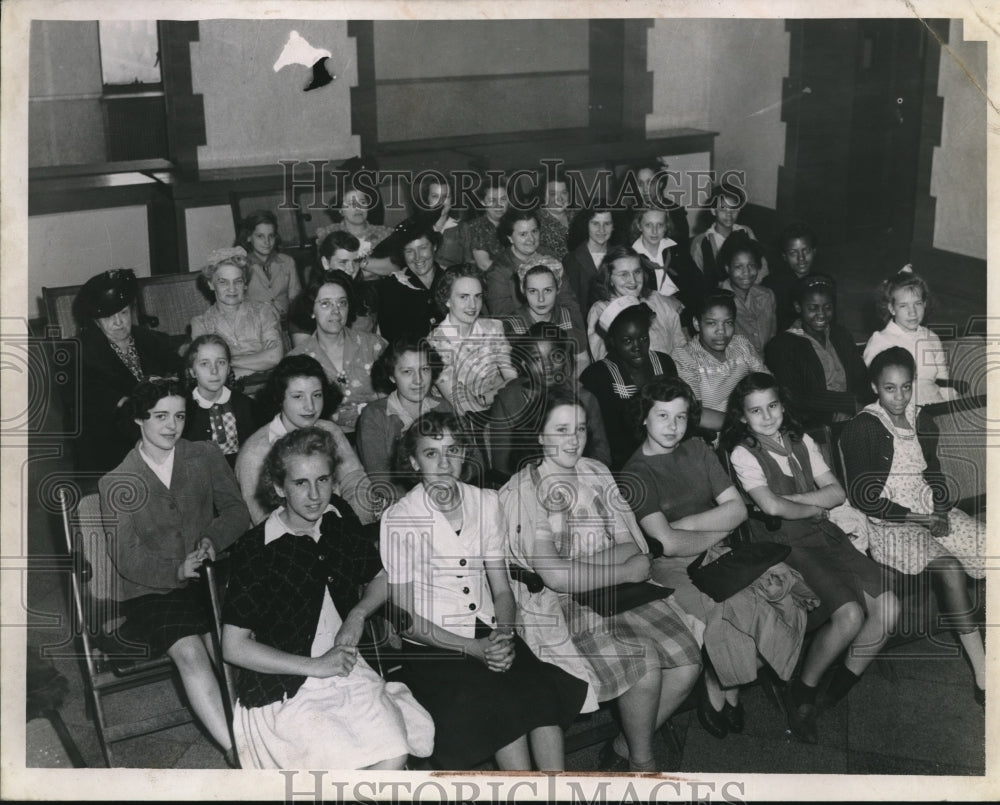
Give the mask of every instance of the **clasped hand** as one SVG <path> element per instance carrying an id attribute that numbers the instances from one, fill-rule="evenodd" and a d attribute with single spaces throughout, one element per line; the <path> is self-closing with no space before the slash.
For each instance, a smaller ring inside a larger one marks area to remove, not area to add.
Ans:
<path id="1" fill-rule="evenodd" d="M 356 646 L 336 645 L 322 655 L 313 658 L 317 668 L 311 675 L 320 678 L 327 678 L 333 676 L 348 676 L 357 662 L 357 650 Z"/>
<path id="2" fill-rule="evenodd" d="M 467 648 L 467 653 L 484 663 L 491 671 L 502 672 L 507 671 L 513 663 L 515 651 L 512 633 L 495 630 L 487 637 L 474 640 Z"/>
<path id="3" fill-rule="evenodd" d="M 948 536 L 950 529 L 947 513 L 935 513 L 930 515 L 929 526 L 928 526 L 932 536 L 938 538 Z"/>

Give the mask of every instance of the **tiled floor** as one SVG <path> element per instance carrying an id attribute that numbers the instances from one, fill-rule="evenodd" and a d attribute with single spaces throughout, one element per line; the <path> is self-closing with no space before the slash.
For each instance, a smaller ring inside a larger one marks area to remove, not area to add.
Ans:
<path id="1" fill-rule="evenodd" d="M 943 647 L 925 640 L 900 647 L 872 666 L 846 700 L 820 717 L 820 743 L 810 747 L 788 737 L 781 714 L 769 701 L 759 685 L 744 691 L 747 724 L 744 733 L 718 740 L 704 732 L 691 709 L 676 716 L 674 725 L 684 740 L 683 757 L 679 760 L 660 736 L 655 740 L 659 769 L 691 772 L 982 775 L 985 767 L 984 712 L 972 699 L 970 670 L 961 655 L 948 656 L 948 636 Z M 121 767 L 196 769 L 225 768 L 221 755 L 198 726 L 188 724 L 114 745 L 114 764 Z M 60 712 L 85 761 L 92 766 L 104 765 L 94 729 L 85 712 L 83 682 L 79 662 L 66 651 L 67 627 L 30 627 L 29 650 L 44 650 L 68 681 L 71 689 Z M 143 717 L 176 708 L 181 700 L 173 683 L 166 681 L 113 695 L 106 706 L 109 721 Z M 26 754 L 29 766 L 47 767 L 68 765 L 54 734 L 45 722 L 32 722 Z M 40 595 L 33 606 L 33 621 L 62 611 L 64 592 L 61 578 L 54 574 L 32 574 L 39 577 L 34 586 Z M 566 764 L 570 771 L 597 771 L 598 745 L 570 754 Z M 612 716 L 603 710 L 572 730 L 584 728 Z"/>

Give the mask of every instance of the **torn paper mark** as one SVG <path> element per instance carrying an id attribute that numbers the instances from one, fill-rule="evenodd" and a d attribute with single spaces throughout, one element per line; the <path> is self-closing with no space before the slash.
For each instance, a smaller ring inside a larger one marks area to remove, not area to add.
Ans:
<path id="1" fill-rule="evenodd" d="M 332 54 L 329 50 L 312 47 L 297 31 L 293 30 L 290 35 L 278 59 L 273 66 L 275 73 L 290 64 L 298 64 L 312 70 L 316 64 L 324 59 L 330 58 Z"/>
<path id="2" fill-rule="evenodd" d="M 303 89 L 307 92 L 327 85 L 338 77 L 329 70 L 329 58 L 324 57 L 319 59 L 312 67 L 313 74 L 310 83 Z"/>

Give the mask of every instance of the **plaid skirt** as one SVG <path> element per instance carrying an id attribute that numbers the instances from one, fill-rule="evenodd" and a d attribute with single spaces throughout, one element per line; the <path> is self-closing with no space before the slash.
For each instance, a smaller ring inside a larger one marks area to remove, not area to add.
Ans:
<path id="1" fill-rule="evenodd" d="M 175 643 L 183 637 L 212 633 L 213 623 L 208 593 L 199 580 L 190 580 L 188 584 L 164 594 L 150 594 L 121 602 L 121 609 L 126 621 L 119 627 L 119 637 L 126 642 L 148 647 L 150 657 L 158 656 L 165 653 Z"/>
<path id="2" fill-rule="evenodd" d="M 646 673 L 646 645 L 649 640 L 655 645 L 660 668 L 672 668 L 701 663 L 700 642 L 688 627 L 684 613 L 678 609 L 672 597 L 648 603 L 610 617 L 602 617 L 589 607 L 579 604 L 570 595 L 559 595 L 574 646 L 592 667 L 599 682 L 595 686 L 597 699 L 602 702 L 616 698 L 636 684 Z"/>

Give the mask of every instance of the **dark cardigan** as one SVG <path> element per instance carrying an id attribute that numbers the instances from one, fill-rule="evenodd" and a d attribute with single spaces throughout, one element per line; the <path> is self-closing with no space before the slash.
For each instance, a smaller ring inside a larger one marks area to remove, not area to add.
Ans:
<path id="1" fill-rule="evenodd" d="M 252 400 L 238 390 L 232 390 L 229 402 L 236 421 L 238 442 L 241 447 L 257 429 L 258 425 Z M 210 422 L 209 409 L 202 408 L 189 393 L 187 400 L 186 417 L 183 438 L 192 441 L 212 441 L 212 431 Z M 232 468 L 235 464 L 237 452 L 225 457 Z"/>
<path id="2" fill-rule="evenodd" d="M 231 549 L 232 571 L 222 617 L 223 622 L 252 631 L 257 642 L 308 658 L 327 589 L 342 620 L 360 600 L 360 586 L 372 580 L 383 567 L 378 552 L 349 505 L 341 498 L 332 495 L 330 503 L 340 514 L 328 511 L 322 518 L 320 540 L 287 534 L 264 546 L 266 520 L 247 532 Z M 237 667 L 237 698 L 247 708 L 257 707 L 294 696 L 307 677 L 297 675 L 264 673 Z"/>
<path id="3" fill-rule="evenodd" d="M 849 331 L 835 324 L 831 328 L 828 337 L 845 370 L 847 392 L 828 391 L 822 364 L 807 338 L 786 331 L 778 334 L 765 346 L 765 362 L 779 383 L 786 388 L 805 426 L 832 425 L 834 413 L 854 415 L 874 398 L 863 359 Z"/>
<path id="4" fill-rule="evenodd" d="M 884 497 L 883 492 L 892 464 L 894 453 L 894 437 L 874 414 L 864 411 L 845 424 L 839 440 L 839 445 L 844 462 L 847 492 L 852 505 L 869 516 L 885 520 L 903 520 L 911 510 Z M 933 491 L 934 512 L 945 512 L 954 506 L 954 496 L 950 494 L 946 476 L 942 473 L 937 455 L 938 430 L 933 418 L 922 411 L 917 418 L 917 435 L 927 466 L 922 476 Z"/>

